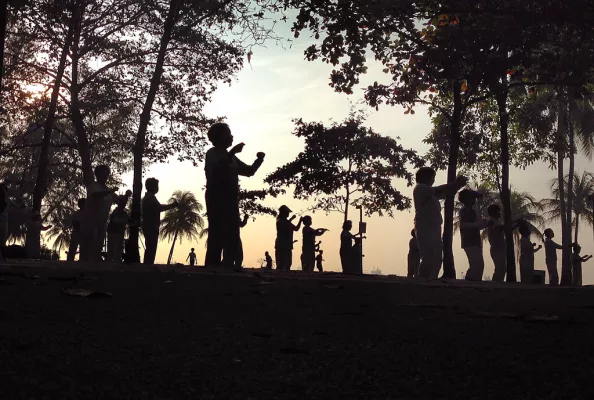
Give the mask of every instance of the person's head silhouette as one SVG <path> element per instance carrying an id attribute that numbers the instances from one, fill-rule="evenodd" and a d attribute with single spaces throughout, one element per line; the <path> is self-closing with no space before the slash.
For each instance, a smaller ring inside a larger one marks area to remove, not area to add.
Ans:
<path id="1" fill-rule="evenodd" d="M 323 250 L 320 250 L 319 253 L 321 256 L 323 254 Z"/>
<path id="2" fill-rule="evenodd" d="M 477 192 L 469 189 L 463 189 L 458 195 L 458 200 L 467 207 L 472 207 L 475 205 L 476 201 L 477 197 L 478 198 L 482 196 Z"/>
<path id="3" fill-rule="evenodd" d="M 348 220 L 344 222 L 342 228 L 343 230 L 350 231 L 352 228 L 352 221 L 350 220 Z"/>
<path id="4" fill-rule="evenodd" d="M 195 250 L 195 248 L 191 248 L 191 252 L 194 252 Z"/>
<path id="5" fill-rule="evenodd" d="M 496 204 L 492 204 L 487 208 L 487 212 L 488 216 L 493 218 L 498 219 L 501 217 L 501 208 Z"/>
<path id="6" fill-rule="evenodd" d="M 581 246 L 577 243 L 573 243 L 572 246 L 573 250 L 575 254 L 580 254 L 581 250 Z"/>
<path id="7" fill-rule="evenodd" d="M 153 178 L 147 178 L 145 182 L 145 187 L 147 192 L 155 194 L 158 193 L 159 189 L 159 182 L 157 179 Z"/>
<path id="8" fill-rule="evenodd" d="M 213 146 L 217 147 L 226 148 L 230 147 L 233 143 L 233 137 L 229 125 L 225 123 L 214 123 L 210 128 L 207 135 Z"/>
<path id="9" fill-rule="evenodd" d="M 415 179 L 416 177 L 416 182 L 420 184 L 425 184 L 431 186 L 435 183 L 436 172 L 433 168 L 429 167 L 422 167 L 416 172 Z"/>
<path id="10" fill-rule="evenodd" d="M 115 202 L 117 207 L 121 209 L 124 209 L 126 206 L 128 201 L 128 197 L 126 196 L 118 196 Z"/>
<path id="11" fill-rule="evenodd" d="M 106 184 L 110 174 L 110 168 L 106 165 L 100 165 L 96 167 L 94 171 L 96 179 L 97 182 L 104 185 Z"/>
<path id="12" fill-rule="evenodd" d="M 289 215 L 292 211 L 285 205 L 283 205 L 279 208 L 278 217 L 280 219 L 287 219 Z"/>
<path id="13" fill-rule="evenodd" d="M 313 222 L 312 221 L 312 217 L 310 216 L 304 216 L 302 220 L 305 227 L 306 226 L 311 226 Z"/>
<path id="14" fill-rule="evenodd" d="M 412 229 L 411 232 L 411 236 L 414 238 L 416 238 L 416 234 L 415 229 Z"/>
<path id="15" fill-rule="evenodd" d="M 551 239 L 554 237 L 554 233 L 552 229 L 550 228 L 548 228 L 543 231 L 545 237 Z"/>

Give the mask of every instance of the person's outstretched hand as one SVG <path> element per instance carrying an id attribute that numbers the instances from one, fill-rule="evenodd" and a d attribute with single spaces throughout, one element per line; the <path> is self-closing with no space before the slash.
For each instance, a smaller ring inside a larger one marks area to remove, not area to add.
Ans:
<path id="1" fill-rule="evenodd" d="M 293 221 L 296 217 L 296 215 L 294 215 L 288 219 L 290 220 L 288 221 Z"/>
<path id="2" fill-rule="evenodd" d="M 261 152 L 258 152 L 257 154 L 257 158 L 263 160 L 265 157 L 265 153 Z"/>
<path id="3" fill-rule="evenodd" d="M 119 191 L 119 188 L 114 188 L 110 190 L 110 193 L 115 193 Z"/>
<path id="4" fill-rule="evenodd" d="M 230 151 L 230 153 L 234 155 L 234 154 L 238 154 L 238 153 L 242 152 L 243 149 L 245 145 L 245 143 L 241 142 L 233 147 Z"/>

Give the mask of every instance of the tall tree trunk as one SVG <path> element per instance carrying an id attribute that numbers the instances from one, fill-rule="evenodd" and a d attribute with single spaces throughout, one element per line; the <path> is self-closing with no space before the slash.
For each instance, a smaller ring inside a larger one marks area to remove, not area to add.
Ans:
<path id="1" fill-rule="evenodd" d="M 4 72 L 4 59 L 5 41 L 7 26 L 8 4 L 8 0 L 3 0 L 0 11 L 0 107 L 2 107 L 2 95 Z"/>
<path id="2" fill-rule="evenodd" d="M 567 199 L 567 219 L 569 226 L 568 230 L 571 234 L 571 221 L 573 220 L 574 204 L 574 186 L 575 164 L 575 155 L 576 151 L 575 144 L 575 136 L 574 125 L 572 121 L 573 109 L 573 90 L 569 90 L 568 113 L 568 119 L 567 123 L 569 138 L 569 167 L 568 176 Z M 570 242 L 574 241 L 570 237 Z"/>
<path id="3" fill-rule="evenodd" d="M 345 207 L 344 218 L 343 222 L 345 222 L 348 220 L 348 216 L 350 199 L 350 187 L 347 183 L 346 188 L 346 194 Z"/>
<path id="4" fill-rule="evenodd" d="M 71 89 L 71 102 L 70 104 L 71 118 L 77 139 L 78 145 L 78 151 L 81 161 L 83 176 L 83 181 L 86 187 L 90 186 L 94 180 L 91 158 L 91 153 L 90 146 L 82 115 L 79 97 L 80 93 L 79 79 L 79 50 L 81 30 L 82 16 L 84 10 L 84 6 L 80 5 L 81 15 L 75 28 L 75 32 L 72 47 Z"/>
<path id="5" fill-rule="evenodd" d="M 561 285 L 572 285 L 571 255 L 570 251 L 571 241 L 571 230 L 570 226 L 571 222 L 567 220 L 567 209 L 564 176 L 565 142 L 567 122 L 566 118 L 567 116 L 566 97 L 563 89 L 558 89 L 558 105 L 557 147 L 557 174 L 559 193 L 561 221 L 562 239 L 562 262 Z"/>
<path id="6" fill-rule="evenodd" d="M 461 95 L 461 83 L 457 81 L 453 84 L 454 102 L 454 106 L 451 120 L 450 133 L 450 144 L 448 158 L 447 183 L 451 183 L 455 181 L 457 176 L 457 166 L 461 134 L 460 129 L 463 111 Z M 455 193 L 448 193 L 445 200 L 444 209 L 444 220 L 442 241 L 443 243 L 443 278 L 456 279 L 456 273 L 453 252 L 453 235 L 454 207 Z"/>
<path id="7" fill-rule="evenodd" d="M 501 142 L 501 198 L 504 214 L 504 229 L 506 241 L 507 277 L 506 282 L 516 282 L 516 260 L 514 248 L 515 246 L 514 240 L 511 204 L 510 175 L 509 138 L 508 132 L 509 118 L 507 107 L 508 93 L 505 87 L 507 77 L 503 77 L 502 87 L 497 90 L 496 99 L 498 108 Z"/>
<path id="8" fill-rule="evenodd" d="M 174 250 L 178 236 L 178 231 L 176 231 L 174 237 L 173 241 L 169 254 L 168 258 L 167 265 L 170 265 L 171 263 L 174 252 Z"/>
<path id="9" fill-rule="evenodd" d="M 580 215 L 576 213 L 575 218 L 576 223 L 575 225 L 574 240 L 577 244 L 578 242 L 579 224 L 580 216 Z"/>
<path id="10" fill-rule="evenodd" d="M 65 38 L 53 87 L 47 117 L 45 123 L 43 136 L 37 170 L 37 177 L 33 194 L 33 212 L 41 212 L 42 201 L 45 196 L 49 169 L 49 151 L 57 107 L 59 94 L 66 65 L 67 58 L 74 35 L 75 26 L 80 14 L 77 7 L 72 12 L 70 24 Z M 32 235 L 28 234 L 26 238 L 26 242 L 39 243 L 40 239 L 40 235 Z"/>
<path id="11" fill-rule="evenodd" d="M 163 67 L 168 45 L 171 39 L 173 29 L 176 23 L 181 0 L 170 0 L 170 6 L 166 20 L 164 24 L 164 29 L 155 66 L 146 100 L 140 117 L 138 130 L 134 147 L 133 192 L 131 216 L 131 220 L 139 222 L 141 218 L 142 172 L 144 151 L 145 147 L 147 129 L 150 121 L 152 107 L 160 85 L 163 72 Z M 130 262 L 140 262 L 139 245 L 139 226 L 131 226 L 127 252 L 130 256 Z"/>

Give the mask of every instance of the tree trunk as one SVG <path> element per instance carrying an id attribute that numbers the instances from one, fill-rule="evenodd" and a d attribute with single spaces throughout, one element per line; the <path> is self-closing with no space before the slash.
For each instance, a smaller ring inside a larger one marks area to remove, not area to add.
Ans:
<path id="1" fill-rule="evenodd" d="M 81 16 L 76 24 L 72 47 L 71 90 L 71 102 L 70 104 L 71 118 L 77 139 L 78 145 L 78 151 L 81 161 L 83 176 L 83 182 L 87 188 L 94 182 L 94 177 L 91 159 L 91 155 L 90 146 L 82 115 L 79 98 L 80 88 L 78 81 L 79 69 L 79 49 L 81 30 L 82 14 L 84 6 L 80 6 L 81 10 Z"/>
<path id="2" fill-rule="evenodd" d="M 454 100 L 454 107 L 451 120 L 450 133 L 450 144 L 448 158 L 447 183 L 451 183 L 455 181 L 457 176 L 457 166 L 461 134 L 460 129 L 462 114 L 461 83 L 456 81 L 453 86 Z M 444 221 L 442 241 L 443 243 L 443 278 L 456 279 L 456 273 L 453 252 L 453 235 L 454 207 L 455 193 L 448 193 L 445 200 L 444 209 Z"/>
<path id="3" fill-rule="evenodd" d="M 61 54 L 55 81 L 53 87 L 47 116 L 44 127 L 44 131 L 37 170 L 37 177 L 33 194 L 33 212 L 41 212 L 42 201 L 45 196 L 49 169 L 49 151 L 56 113 L 57 109 L 59 93 L 62 83 L 62 78 L 64 74 L 67 58 L 73 38 L 76 23 L 80 15 L 78 8 L 74 8 L 73 12 Z M 33 236 L 28 234 L 25 241 L 35 243 L 40 241 L 40 235 Z"/>
<path id="4" fill-rule="evenodd" d="M 0 12 L 0 107 L 2 107 L 2 95 L 4 72 L 4 59 L 5 41 L 7 25 L 8 5 L 8 1 L 4 0 Z"/>
<path id="5" fill-rule="evenodd" d="M 167 48 L 170 41 L 173 29 L 176 23 L 181 0 L 170 0 L 170 8 L 164 25 L 164 29 L 155 66 L 146 100 L 140 117 L 138 130 L 134 147 L 133 192 L 131 218 L 133 221 L 140 222 L 141 218 L 142 172 L 143 160 L 147 130 L 150 120 L 152 107 L 160 85 Z M 131 226 L 127 252 L 130 256 L 130 262 L 140 262 L 140 257 L 138 244 L 139 240 L 139 226 Z"/>
<path id="6" fill-rule="evenodd" d="M 567 110 L 564 90 L 560 89 L 558 92 L 559 102 L 558 109 L 557 146 L 557 174 L 559 193 L 561 221 L 562 237 L 562 262 L 561 285 L 572 285 L 571 255 L 570 249 L 571 243 L 571 233 L 570 225 L 571 221 L 567 221 L 567 209 L 564 179 L 565 140 L 566 128 L 566 114 Z"/>
<path id="7" fill-rule="evenodd" d="M 500 129 L 501 143 L 501 198 L 504 214 L 504 229 L 506 242 L 507 275 L 506 282 L 516 282 L 516 260 L 514 248 L 514 240 L 511 204 L 510 175 L 509 144 L 508 126 L 509 122 L 509 115 L 507 109 L 507 105 L 508 93 L 506 88 L 503 87 L 498 90 L 496 97 L 498 108 Z M 505 80 L 502 85 L 505 85 Z"/>
<path id="8" fill-rule="evenodd" d="M 580 215 L 576 213 L 575 218 L 576 223 L 575 226 L 574 239 L 575 243 L 579 243 L 578 241 L 579 225 Z"/>
<path id="9" fill-rule="evenodd" d="M 568 119 L 567 123 L 569 138 L 569 167 L 568 176 L 567 199 L 567 215 L 568 231 L 571 235 L 571 223 L 573 219 L 574 204 L 574 186 L 575 164 L 575 155 L 576 151 L 575 144 L 575 135 L 574 126 L 572 121 L 573 109 L 572 111 L 573 99 L 573 93 L 571 90 L 570 93 L 568 105 Z M 570 235 L 569 241 L 573 243 L 573 241 Z M 577 239 L 575 239 L 576 243 Z"/>
<path id="10" fill-rule="evenodd" d="M 167 265 L 170 265 L 172 260 L 173 255 L 175 246 L 177 240 L 178 234 L 178 233 L 176 230 L 173 241 L 168 258 Z"/>

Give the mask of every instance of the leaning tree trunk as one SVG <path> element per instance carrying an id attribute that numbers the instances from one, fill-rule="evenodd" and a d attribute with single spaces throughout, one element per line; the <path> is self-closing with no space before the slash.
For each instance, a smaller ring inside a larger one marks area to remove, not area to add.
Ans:
<path id="1" fill-rule="evenodd" d="M 498 108 L 501 142 L 501 192 L 500 194 L 503 207 L 504 217 L 504 229 L 506 242 L 507 277 L 506 282 L 516 282 L 516 260 L 514 248 L 514 239 L 511 203 L 510 176 L 509 136 L 508 134 L 509 116 L 507 108 L 508 93 L 506 88 L 500 88 L 496 96 Z"/>
<path id="2" fill-rule="evenodd" d="M 568 106 L 568 118 L 569 148 L 569 167 L 568 176 L 567 199 L 567 220 L 569 233 L 571 230 L 571 221 L 573 220 L 574 202 L 574 187 L 575 165 L 575 156 L 576 152 L 575 143 L 575 134 L 574 125 L 572 121 L 573 109 L 572 111 L 573 99 L 573 95 L 570 95 Z M 570 242 L 574 241 L 570 237 Z M 577 238 L 575 240 L 577 243 Z"/>
<path id="3" fill-rule="evenodd" d="M 33 205 L 32 210 L 40 213 L 43 199 L 46 195 L 49 164 L 49 151 L 57 107 L 59 94 L 66 65 L 68 55 L 74 34 L 75 26 L 80 14 L 78 8 L 74 8 L 73 12 L 67 33 L 65 38 L 53 87 L 47 116 L 44 127 L 44 131 L 37 168 L 38 172 L 33 194 Z M 32 235 L 27 234 L 26 242 L 38 243 L 41 239 L 40 234 Z"/>
<path id="4" fill-rule="evenodd" d="M 451 120 L 450 129 L 450 142 L 448 158 L 447 183 L 451 183 L 455 181 L 457 176 L 457 167 L 461 133 L 460 131 L 462 116 L 461 83 L 456 81 L 453 86 L 454 100 L 454 107 Z M 454 207 L 455 193 L 447 191 L 444 207 L 444 221 L 442 241 L 443 243 L 443 278 L 456 279 L 456 273 L 453 252 L 453 235 Z"/>
<path id="5" fill-rule="evenodd" d="M 4 73 L 4 60 L 5 40 L 7 25 L 8 5 L 8 1 L 4 0 L 3 6 L 1 6 L 0 15 L 0 106 L 2 106 L 2 93 Z"/>
<path id="6" fill-rule="evenodd" d="M 173 241 L 169 254 L 168 258 L 167 265 L 170 265 L 171 263 L 174 252 L 174 250 L 176 243 L 178 235 L 178 231 L 176 231 L 174 236 Z"/>
<path id="7" fill-rule="evenodd" d="M 132 220 L 138 222 L 141 220 L 141 210 L 142 174 L 143 160 L 147 131 L 150 120 L 152 107 L 160 85 L 164 67 L 163 68 L 168 45 L 171 39 L 173 29 L 175 25 L 179 11 L 181 0 L 171 0 L 168 14 L 164 25 L 164 29 L 155 66 L 146 100 L 140 117 L 138 130 L 134 147 L 133 192 L 131 216 Z M 131 226 L 128 244 L 126 251 L 130 256 L 129 260 L 132 262 L 140 262 L 139 245 L 139 225 Z"/>
<path id="8" fill-rule="evenodd" d="M 571 243 L 571 227 L 570 229 L 571 220 L 567 221 L 568 209 L 566 202 L 564 167 L 565 151 L 566 143 L 565 143 L 567 107 L 566 106 L 565 94 L 563 90 L 559 90 L 558 95 L 559 96 L 557 138 L 557 174 L 559 194 L 561 220 L 562 240 L 562 262 L 561 285 L 572 285 L 571 251 L 570 251 Z"/>

